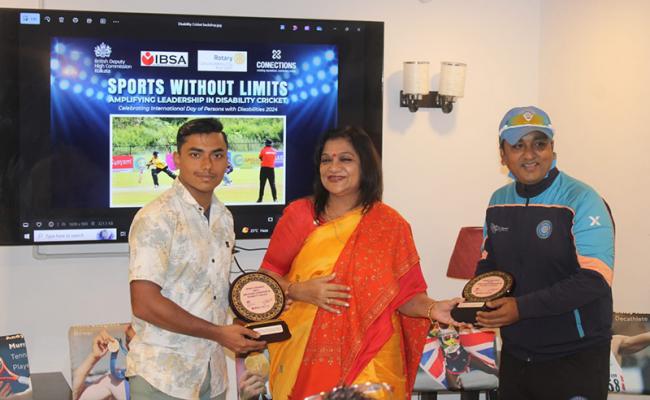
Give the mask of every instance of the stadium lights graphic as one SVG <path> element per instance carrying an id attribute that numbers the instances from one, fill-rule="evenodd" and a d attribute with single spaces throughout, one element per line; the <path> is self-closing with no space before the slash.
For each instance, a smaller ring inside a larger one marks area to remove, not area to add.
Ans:
<path id="1" fill-rule="evenodd" d="M 56 43 L 53 49 L 53 56 L 50 61 L 51 77 L 50 84 L 64 91 L 70 90 L 77 95 L 83 95 L 89 98 L 94 98 L 98 100 L 103 100 L 105 96 L 104 90 L 107 86 L 107 81 L 99 77 L 93 73 L 93 63 L 91 58 L 87 56 L 83 56 L 83 52 L 78 50 L 68 50 L 67 46 L 62 43 Z M 64 64 L 60 60 L 69 60 L 69 62 Z"/>

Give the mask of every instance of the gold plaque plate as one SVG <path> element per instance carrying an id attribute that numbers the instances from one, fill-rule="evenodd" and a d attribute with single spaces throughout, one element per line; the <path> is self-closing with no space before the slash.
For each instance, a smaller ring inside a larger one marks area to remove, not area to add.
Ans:
<path id="1" fill-rule="evenodd" d="M 514 281 L 512 276 L 508 273 L 500 271 L 491 271 L 477 276 L 472 279 L 464 286 L 462 293 L 467 302 L 485 302 L 506 296 L 511 293 Z"/>

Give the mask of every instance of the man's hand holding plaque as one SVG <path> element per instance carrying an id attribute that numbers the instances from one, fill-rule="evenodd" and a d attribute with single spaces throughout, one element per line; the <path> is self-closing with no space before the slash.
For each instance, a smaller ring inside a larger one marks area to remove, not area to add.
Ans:
<path id="1" fill-rule="evenodd" d="M 514 284 L 513 276 L 503 271 L 491 271 L 477 276 L 470 280 L 463 288 L 463 295 L 465 302 L 459 304 L 450 312 L 455 321 L 476 324 L 476 315 L 478 311 L 489 311 L 490 309 L 486 303 L 493 300 L 508 296 L 512 291 Z"/>
<path id="2" fill-rule="evenodd" d="M 268 275 L 257 272 L 241 274 L 231 285 L 229 295 L 230 305 L 235 315 L 242 321 L 246 327 L 255 331 L 261 335 L 259 339 L 268 342 L 276 342 L 288 339 L 292 336 L 285 322 L 277 319 L 285 307 L 286 299 L 284 292 L 278 282 Z"/>

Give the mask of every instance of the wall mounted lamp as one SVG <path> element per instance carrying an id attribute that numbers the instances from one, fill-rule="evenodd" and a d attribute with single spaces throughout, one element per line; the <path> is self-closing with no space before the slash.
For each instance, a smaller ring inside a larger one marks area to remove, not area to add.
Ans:
<path id="1" fill-rule="evenodd" d="M 429 91 L 429 61 L 408 61 L 403 63 L 403 90 L 400 91 L 400 107 L 407 107 L 411 112 L 415 112 L 420 108 L 441 108 L 444 114 L 451 112 L 456 99 L 464 96 L 464 92 L 466 64 L 457 62 L 442 62 L 439 80 L 439 87 L 438 91 Z"/>

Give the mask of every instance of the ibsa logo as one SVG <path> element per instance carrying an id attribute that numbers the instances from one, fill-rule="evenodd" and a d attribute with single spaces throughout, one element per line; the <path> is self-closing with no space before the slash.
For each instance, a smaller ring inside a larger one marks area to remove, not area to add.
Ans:
<path id="1" fill-rule="evenodd" d="M 188 52 L 176 52 L 154 51 L 141 51 L 140 58 L 141 66 L 150 67 L 188 67 Z"/>

